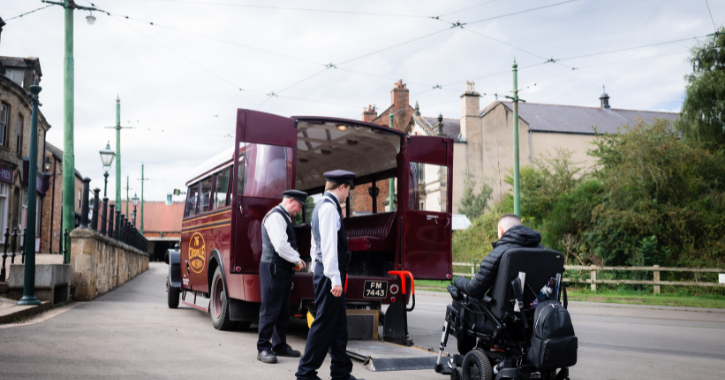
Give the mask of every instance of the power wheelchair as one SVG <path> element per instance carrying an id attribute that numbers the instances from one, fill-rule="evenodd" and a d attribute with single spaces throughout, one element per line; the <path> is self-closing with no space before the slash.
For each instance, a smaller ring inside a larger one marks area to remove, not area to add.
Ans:
<path id="1" fill-rule="evenodd" d="M 564 257 L 560 252 L 546 249 L 517 249 L 507 250 L 502 256 L 495 282 L 487 294 L 481 299 L 471 298 L 453 285 L 447 286 L 453 303 L 447 307 L 440 348 L 435 368 L 436 372 L 450 374 L 451 380 L 470 380 L 530 379 L 569 380 L 569 367 L 576 363 L 577 342 L 567 310 L 566 290 L 561 280 L 564 272 Z M 529 307 L 539 294 L 539 290 L 552 278 L 557 281 L 554 292 L 534 310 Z M 449 335 L 456 337 L 459 354 L 451 356 L 442 364 L 443 354 Z M 568 323 L 568 327 L 563 330 L 565 337 L 559 340 L 551 330 Z M 544 333 L 546 317 L 558 310 L 558 314 L 548 320 L 549 330 Z M 550 333 L 554 339 L 541 340 L 542 335 Z M 552 355 L 541 353 L 553 350 L 558 350 Z M 564 299 L 563 308 L 560 303 L 562 294 Z"/>

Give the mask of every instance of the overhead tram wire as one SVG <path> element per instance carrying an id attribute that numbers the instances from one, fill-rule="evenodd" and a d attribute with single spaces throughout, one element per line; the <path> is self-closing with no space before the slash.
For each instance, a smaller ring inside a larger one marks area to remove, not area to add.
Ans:
<path id="1" fill-rule="evenodd" d="M 343 14 L 351 14 L 377 16 L 396 17 L 416 18 L 427 19 L 431 18 L 430 16 L 418 15 L 402 14 L 367 12 L 344 11 L 336 10 L 318 9 L 308 8 L 283 7 L 260 5 L 238 4 L 207 2 L 188 0 L 144 0 L 147 1 L 168 2 L 175 3 L 182 3 L 206 5 L 227 6 L 262 9 L 285 10 L 297 11 L 330 13 Z"/>
<path id="2" fill-rule="evenodd" d="M 442 14 L 435 17 L 441 17 L 460 12 L 479 7 L 502 0 L 494 0 L 481 4 L 476 5 L 448 13 Z"/>
<path id="3" fill-rule="evenodd" d="M 162 46 L 168 50 L 190 62 L 212 75 L 223 81 L 228 84 L 242 91 L 260 94 L 265 94 L 264 92 L 252 90 L 244 89 L 242 87 L 215 73 L 204 66 L 191 59 L 171 48 L 159 41 L 117 18 L 117 17 L 112 15 L 110 16 L 132 29 Z"/>
<path id="4" fill-rule="evenodd" d="M 472 24 L 483 22 L 487 21 L 511 16 L 531 12 L 537 10 L 553 7 L 569 3 L 580 1 L 581 0 L 570 0 L 566 1 L 539 7 L 511 13 L 506 14 L 488 18 L 470 22 L 464 23 L 469 25 Z"/>
<path id="5" fill-rule="evenodd" d="M 5 20 L 5 21 L 9 21 L 14 19 L 21 18 L 26 15 L 31 14 L 38 11 L 48 8 L 53 6 L 55 4 L 51 4 L 49 5 L 35 9 L 13 17 Z"/>
<path id="6" fill-rule="evenodd" d="M 546 58 L 537 54 L 531 52 L 514 46 L 505 42 L 499 40 L 476 31 L 469 28 L 462 28 L 462 29 L 499 43 L 528 54 L 544 60 L 546 62 L 551 62 L 569 68 L 574 69 L 574 67 L 560 63 L 560 59 Z"/>
<path id="7" fill-rule="evenodd" d="M 711 10 L 709 6 L 708 0 L 705 0 L 708 11 L 710 15 L 713 26 L 713 27 L 716 33 L 718 30 L 718 29 L 715 22 L 713 17 L 712 14 Z"/>
<path id="8" fill-rule="evenodd" d="M 576 56 L 572 57 L 568 57 L 560 59 L 558 59 L 562 61 L 567 60 L 571 60 L 588 57 L 613 53 L 643 48 L 664 45 L 669 44 L 686 41 L 697 40 L 701 38 L 708 37 L 706 36 L 696 36 L 693 37 L 675 40 L 656 43 L 626 48 L 607 51 Z"/>

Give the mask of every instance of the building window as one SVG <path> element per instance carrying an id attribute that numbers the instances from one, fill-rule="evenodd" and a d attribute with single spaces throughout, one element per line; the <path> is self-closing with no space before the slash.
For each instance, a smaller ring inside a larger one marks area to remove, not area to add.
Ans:
<path id="1" fill-rule="evenodd" d="M 81 208 L 82 206 L 82 191 L 80 190 L 78 190 L 78 208 Z"/>
<path id="2" fill-rule="evenodd" d="M 21 200 L 22 198 L 22 203 L 21 224 L 21 229 L 25 229 L 27 225 L 27 217 L 28 199 L 28 195 L 27 191 L 23 190 L 22 193 Z"/>
<path id="3" fill-rule="evenodd" d="M 9 105 L 5 103 L 0 103 L 0 145 L 6 145 L 6 137 L 7 127 L 9 116 Z"/>
<path id="4" fill-rule="evenodd" d="M 22 155 L 22 138 L 24 119 L 22 115 L 18 115 L 17 130 L 17 136 L 16 138 L 17 148 L 16 152 L 21 155 Z"/>
<path id="5" fill-rule="evenodd" d="M 5 237 L 4 235 L 8 227 L 7 223 L 8 217 L 8 205 L 9 185 L 0 182 L 0 243 L 5 243 Z"/>

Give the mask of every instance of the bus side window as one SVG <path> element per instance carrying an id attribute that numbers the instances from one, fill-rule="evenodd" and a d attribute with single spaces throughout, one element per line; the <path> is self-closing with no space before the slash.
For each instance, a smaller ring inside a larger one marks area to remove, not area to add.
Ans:
<path id="1" fill-rule="evenodd" d="M 227 203 L 227 191 L 228 187 L 231 168 L 227 168 L 222 171 L 216 174 L 215 186 L 214 195 L 214 209 L 218 209 L 224 207 Z"/>
<path id="2" fill-rule="evenodd" d="M 185 209 L 184 217 L 192 216 L 196 214 L 196 209 L 197 199 L 199 184 L 197 183 L 189 186 L 187 193 L 187 199 Z"/>
<path id="3" fill-rule="evenodd" d="M 198 213 L 202 213 L 211 210 L 212 185 L 213 175 L 201 181 L 201 188 L 199 198 L 199 206 Z"/>

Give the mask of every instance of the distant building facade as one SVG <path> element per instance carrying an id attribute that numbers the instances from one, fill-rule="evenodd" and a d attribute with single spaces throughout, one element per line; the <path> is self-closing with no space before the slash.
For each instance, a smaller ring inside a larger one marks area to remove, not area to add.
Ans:
<path id="1" fill-rule="evenodd" d="M 40 251 L 44 253 L 60 253 L 60 238 L 62 233 L 67 229 L 69 233 L 80 224 L 82 195 L 83 183 L 81 174 L 76 169 L 74 179 L 74 193 L 75 225 L 70 227 L 62 226 L 62 197 L 63 167 L 62 163 L 63 157 L 63 151 L 47 141 L 46 146 L 44 165 L 47 171 L 46 176 L 48 185 L 42 202 L 41 221 L 41 234 Z M 104 196 L 101 192 L 100 197 Z"/>
<path id="2" fill-rule="evenodd" d="M 165 201 L 146 201 L 143 206 L 144 220 L 144 236 L 148 240 L 149 244 L 147 252 L 151 255 L 151 261 L 162 261 L 167 248 L 172 248 L 180 241 L 182 221 L 184 213 L 184 202 L 177 202 L 167 206 Z M 140 232 L 141 228 L 141 205 L 139 204 L 136 208 L 135 226 Z M 133 222 L 133 213 L 134 207 L 131 202 L 129 205 L 129 221 Z M 127 202 L 121 201 L 121 209 L 125 215 L 126 205 Z M 109 202 L 110 205 L 116 202 Z"/>
<path id="3" fill-rule="evenodd" d="M 27 226 L 28 181 L 30 146 L 32 105 L 31 99 L 28 93 L 30 85 L 41 80 L 42 74 L 39 58 L 0 57 L 0 244 L 5 243 L 5 232 L 9 230 L 11 234 L 16 227 L 21 233 Z M 29 191 L 36 191 L 38 198 L 36 210 L 36 250 L 40 248 L 40 241 L 43 234 L 40 224 L 40 216 L 43 210 L 43 200 L 48 186 L 47 177 L 43 171 L 45 139 L 46 133 L 51 127 L 41 112 L 38 114 L 38 147 L 36 188 Z"/>

